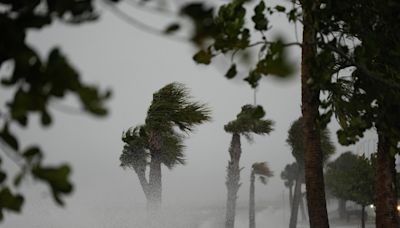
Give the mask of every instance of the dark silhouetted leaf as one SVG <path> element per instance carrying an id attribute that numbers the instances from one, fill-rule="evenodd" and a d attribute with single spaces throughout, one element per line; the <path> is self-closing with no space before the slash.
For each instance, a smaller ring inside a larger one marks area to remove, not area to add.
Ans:
<path id="1" fill-rule="evenodd" d="M 26 159 L 29 163 L 36 163 L 35 161 L 39 162 L 42 158 L 42 154 L 39 148 L 34 146 L 32 147 L 30 147 L 23 152 L 22 154 Z"/>
<path id="2" fill-rule="evenodd" d="M 22 180 L 24 176 L 24 172 L 20 172 L 22 173 L 17 174 L 14 178 L 13 182 L 14 186 L 18 187 L 21 183 Z"/>
<path id="3" fill-rule="evenodd" d="M 249 76 L 247 76 L 244 80 L 248 82 L 251 86 L 252 88 L 256 88 L 258 85 L 258 81 L 261 79 L 262 75 L 256 70 L 252 70 L 251 72 L 250 70 Z"/>
<path id="4" fill-rule="evenodd" d="M 1 189 L 0 194 L 0 209 L 7 209 L 13 211 L 19 212 L 23 203 L 24 200 L 22 196 L 18 194 L 13 195 L 9 188 L 5 187 L 6 188 Z"/>
<path id="5" fill-rule="evenodd" d="M 45 126 L 47 126 L 51 124 L 52 120 L 51 116 L 50 115 L 47 111 L 43 111 L 41 117 L 41 123 Z"/>
<path id="6" fill-rule="evenodd" d="M 225 78 L 226 76 L 229 80 L 230 79 L 234 78 L 237 74 L 236 64 L 232 64 L 231 67 L 230 67 L 225 75 Z"/>
<path id="7" fill-rule="evenodd" d="M 179 30 L 180 29 L 180 25 L 178 23 L 174 23 L 170 25 L 164 30 L 165 35 L 166 34 L 171 34 Z"/>
<path id="8" fill-rule="evenodd" d="M 62 165 L 57 167 L 44 167 L 38 166 L 32 169 L 32 173 L 34 177 L 39 179 L 45 182 L 50 186 L 54 200 L 60 205 L 65 205 L 61 198 L 61 194 L 62 195 L 68 194 L 72 192 L 72 185 L 68 180 L 70 172 L 70 167 L 66 165 Z"/>
<path id="9" fill-rule="evenodd" d="M 19 147 L 18 141 L 17 140 L 15 136 L 10 132 L 9 133 L 8 124 L 5 124 L 3 129 L 0 133 L 0 139 L 1 137 L 3 141 L 9 145 L 7 146 L 9 146 L 16 151 L 18 151 Z"/>
<path id="10" fill-rule="evenodd" d="M 199 64 L 203 64 L 207 65 L 211 63 L 211 59 L 213 56 L 211 52 L 209 50 L 205 51 L 204 50 L 200 50 L 200 51 L 196 53 L 193 57 L 194 60 Z"/>
<path id="11" fill-rule="evenodd" d="M 252 19 L 255 24 L 254 28 L 257 30 L 264 31 L 262 30 L 267 30 L 268 25 L 268 21 L 264 13 L 266 7 L 264 1 L 260 1 L 259 3 L 254 9 L 255 14 L 254 15 L 252 18 Z"/>
<path id="12" fill-rule="evenodd" d="M 280 5 L 276 5 L 275 8 L 278 12 L 285 12 L 286 10 L 286 8 L 285 7 Z"/>
<path id="13" fill-rule="evenodd" d="M 7 174 L 1 171 L 0 172 L 0 185 L 2 183 L 6 180 Z"/>

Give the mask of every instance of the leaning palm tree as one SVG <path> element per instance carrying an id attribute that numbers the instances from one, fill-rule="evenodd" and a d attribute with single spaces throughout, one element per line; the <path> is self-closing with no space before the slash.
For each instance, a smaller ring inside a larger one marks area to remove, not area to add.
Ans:
<path id="1" fill-rule="evenodd" d="M 226 184 L 227 188 L 227 200 L 226 213 L 225 228 L 233 228 L 235 219 L 236 205 L 237 193 L 240 186 L 240 169 L 239 164 L 241 153 L 241 142 L 240 137 L 241 135 L 245 136 L 248 140 L 252 140 L 252 134 L 256 134 L 261 135 L 268 134 L 272 131 L 273 121 L 267 119 L 263 119 L 265 115 L 265 112 L 261 106 L 244 105 L 241 110 L 236 119 L 230 122 L 224 126 L 225 131 L 232 134 L 231 144 L 229 149 L 230 159 L 228 163 Z"/>
<path id="2" fill-rule="evenodd" d="M 284 184 L 289 190 L 289 202 L 290 208 L 292 207 L 293 195 L 293 187 L 295 183 L 297 176 L 298 170 L 298 166 L 296 162 L 292 162 L 294 163 L 288 164 L 286 165 L 284 169 L 281 173 L 281 179 L 284 180 Z"/>
<path id="3" fill-rule="evenodd" d="M 261 182 L 261 183 L 266 184 L 267 182 L 267 178 L 273 176 L 273 173 L 268 166 L 266 162 L 257 162 L 252 165 L 252 167 L 250 179 L 250 189 L 249 210 L 249 228 L 254 228 L 256 227 L 255 220 L 255 186 L 254 188 L 256 174 L 258 176 Z"/>
<path id="4" fill-rule="evenodd" d="M 131 129 L 124 133 L 122 138 L 125 143 L 122 155 L 120 156 L 121 166 L 132 168 L 137 174 L 148 203 L 148 208 L 150 212 L 154 212 L 158 211 L 161 205 L 162 195 L 162 181 L 161 165 L 163 164 L 170 169 L 179 164 L 184 164 L 183 141 L 185 135 L 193 131 L 194 126 L 198 125 L 210 120 L 210 111 L 205 104 L 191 101 L 188 90 L 183 84 L 177 83 L 171 83 L 162 88 L 154 94 L 152 102 L 147 113 L 145 124 Z M 146 177 L 147 166 L 149 166 L 148 180 Z"/>
<path id="5" fill-rule="evenodd" d="M 291 210 L 289 228 L 295 228 L 297 225 L 297 221 L 298 209 L 302 199 L 301 186 L 304 181 L 304 150 L 303 118 L 301 117 L 294 121 L 291 126 L 288 132 L 288 137 L 286 141 L 291 148 L 292 154 L 295 158 L 296 162 L 298 165 L 298 169 L 294 192 Z M 330 156 L 335 152 L 335 148 L 330 138 L 330 134 L 329 130 L 325 128 L 321 130 L 319 136 L 321 140 L 322 158 L 323 163 L 326 163 Z"/>

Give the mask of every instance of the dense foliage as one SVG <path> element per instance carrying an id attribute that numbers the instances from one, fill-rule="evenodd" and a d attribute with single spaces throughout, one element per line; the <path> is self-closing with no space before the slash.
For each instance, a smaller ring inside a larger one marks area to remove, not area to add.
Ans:
<path id="1" fill-rule="evenodd" d="M 0 158 L 1 160 L 10 159 L 18 165 L 19 171 L 15 175 L 0 168 L 0 220 L 3 220 L 3 210 L 20 211 L 24 200 L 24 196 L 15 192 L 23 179 L 28 175 L 41 182 L 48 185 L 54 199 L 58 205 L 64 205 L 63 197 L 72 191 L 72 184 L 69 179 L 70 173 L 70 168 L 67 164 L 57 165 L 50 165 L 43 162 L 44 154 L 38 145 L 33 145 L 21 149 L 18 138 L 13 129 L 18 128 L 26 128 L 33 114 L 39 114 L 42 127 L 50 126 L 53 121 L 52 115 L 49 109 L 52 104 L 59 102 L 68 95 L 73 95 L 77 97 L 83 111 L 96 116 L 104 116 L 108 113 L 104 103 L 111 95 L 110 91 L 101 91 L 95 86 L 85 83 L 63 53 L 58 47 L 52 48 L 46 58 L 42 59 L 37 52 L 26 40 L 27 33 L 34 29 L 40 29 L 50 25 L 56 21 L 69 24 L 77 24 L 96 20 L 98 16 L 94 9 L 92 0 L 77 1 L 73 0 L 63 0 L 47 1 L 43 0 L 27 1 L 19 1 L 0 0 L 0 30 L 2 34 L 0 38 L 0 45 L 1 89 L 7 89 L 14 92 L 12 97 L 7 98 L 7 105 L 0 107 L 0 145 L 3 152 Z"/>

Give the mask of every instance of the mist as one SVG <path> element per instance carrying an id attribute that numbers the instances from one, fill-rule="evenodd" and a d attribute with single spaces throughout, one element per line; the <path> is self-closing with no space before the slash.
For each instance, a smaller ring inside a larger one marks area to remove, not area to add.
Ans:
<path id="1" fill-rule="evenodd" d="M 65 207 L 55 206 L 47 187 L 30 180 L 23 182 L 21 189 L 27 199 L 21 214 L 7 213 L 2 228 L 28 227 L 82 227 L 116 227 L 209 228 L 223 227 L 226 199 L 226 168 L 228 164 L 231 135 L 224 131 L 223 126 L 235 118 L 244 104 L 253 104 L 254 91 L 245 83 L 227 80 L 217 68 L 196 65 L 192 59 L 194 48 L 167 38 L 145 33 L 129 26 L 103 8 L 99 22 L 77 26 L 70 26 L 56 23 L 50 27 L 28 33 L 28 41 L 44 56 L 52 46 L 60 46 L 72 63 L 80 72 L 85 81 L 93 82 L 103 88 L 110 88 L 114 91 L 109 106 L 111 113 L 107 118 L 96 118 L 80 113 L 75 97 L 68 97 L 63 105 L 50 105 L 50 111 L 55 117 L 55 124 L 44 129 L 39 126 L 37 119 L 33 118 L 26 130 L 16 130 L 23 144 L 39 143 L 46 154 L 45 162 L 58 164 L 69 163 L 73 169 L 72 180 L 74 184 L 74 193 L 67 198 Z M 172 82 L 179 82 L 186 85 L 195 99 L 206 103 L 211 109 L 212 121 L 198 127 L 185 141 L 185 165 L 169 169 L 162 167 L 163 183 L 163 208 L 159 219 L 149 222 L 146 213 L 146 200 L 134 170 L 121 168 L 119 158 L 123 147 L 122 132 L 144 122 L 153 92 Z M 288 226 L 290 213 L 288 191 L 279 175 L 287 164 L 295 161 L 285 140 L 291 123 L 301 115 L 299 72 L 292 79 L 282 81 L 271 78 L 263 79 L 257 91 L 257 104 L 263 106 L 266 111 L 266 118 L 273 120 L 275 124 L 270 135 L 255 136 L 252 143 L 242 139 L 241 176 L 235 228 L 248 227 L 248 204 L 251 164 L 266 161 L 274 174 L 265 186 L 256 182 L 256 221 L 258 227 L 280 228 Z M 329 125 L 336 148 L 335 158 L 342 152 L 358 147 L 343 148 L 337 142 L 336 136 L 337 122 Z M 295 49 L 289 54 L 295 65 L 299 66 L 300 49 Z M 279 30 L 283 34 L 292 34 L 293 28 L 283 23 Z M 0 101 L 2 105 L 13 91 L 0 91 Z M 308 223 L 299 217 L 299 227 L 308 227 Z M 337 207 L 334 201 L 328 203 L 328 210 L 333 210 Z M 293 36 L 287 35 L 287 40 L 294 40 Z M 16 168 L 11 164 L 7 164 L 10 169 Z"/>

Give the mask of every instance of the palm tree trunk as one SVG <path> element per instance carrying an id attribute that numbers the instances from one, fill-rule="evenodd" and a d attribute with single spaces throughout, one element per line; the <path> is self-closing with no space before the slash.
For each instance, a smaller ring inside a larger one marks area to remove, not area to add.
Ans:
<path id="1" fill-rule="evenodd" d="M 397 201 L 396 197 L 395 180 L 395 160 L 393 155 L 391 155 L 390 148 L 390 142 L 388 137 L 384 135 L 384 132 L 378 129 L 378 148 L 376 164 L 375 192 L 376 218 L 376 227 L 378 228 L 399 227 L 398 217 L 396 207 Z"/>
<path id="2" fill-rule="evenodd" d="M 290 210 L 291 210 L 293 203 L 293 185 L 292 185 L 290 186 L 289 187 L 289 198 Z"/>
<path id="3" fill-rule="evenodd" d="M 300 193 L 300 209 L 302 217 L 302 221 L 306 221 L 307 219 L 307 218 L 305 210 L 304 202 L 303 197 L 303 193 Z"/>
<path id="4" fill-rule="evenodd" d="M 254 185 L 255 181 L 255 176 L 254 171 L 251 172 L 250 181 L 250 191 L 249 208 L 249 228 L 254 228 L 256 227 L 255 220 L 255 189 Z"/>
<path id="5" fill-rule="evenodd" d="M 340 219 L 344 219 L 346 214 L 346 200 L 342 199 L 338 199 L 338 212 Z"/>
<path id="6" fill-rule="evenodd" d="M 365 228 L 365 205 L 361 205 L 361 228 Z"/>
<path id="7" fill-rule="evenodd" d="M 143 191 L 145 195 L 147 201 L 149 200 L 150 196 L 150 187 L 148 182 L 146 178 L 146 174 L 145 171 L 146 167 L 140 168 L 135 168 L 135 171 L 137 175 Z"/>
<path id="8" fill-rule="evenodd" d="M 156 132 L 151 132 L 151 135 L 149 141 L 151 157 L 149 175 L 149 185 L 150 191 L 148 203 L 148 208 L 151 213 L 157 215 L 161 207 L 162 195 L 162 183 L 161 162 L 162 164 L 161 157 L 161 136 Z"/>
<path id="9" fill-rule="evenodd" d="M 240 186 L 239 182 L 240 178 L 240 171 L 239 162 L 241 153 L 241 149 L 240 136 L 238 133 L 233 133 L 232 138 L 231 145 L 229 151 L 231 160 L 229 161 L 227 171 L 228 171 L 226 184 L 227 188 L 227 196 L 226 213 L 225 228 L 232 228 L 234 227 L 236 207 L 237 193 Z"/>
<path id="10" fill-rule="evenodd" d="M 318 72 L 313 69 L 316 61 L 316 32 L 314 27 L 315 23 L 312 12 L 317 9 L 317 0 L 301 0 L 303 12 L 303 35 L 301 73 L 302 97 L 302 111 L 304 124 L 303 128 L 304 134 L 304 157 L 307 199 L 310 228 L 328 228 L 329 226 L 326 204 L 323 172 L 322 159 L 322 155 L 319 130 L 316 121 L 319 114 L 319 100 L 320 90 L 318 86 L 315 82 L 315 76 Z"/>
<path id="11" fill-rule="evenodd" d="M 152 160 L 150 164 L 149 181 L 150 179 L 150 210 L 154 210 L 156 211 L 160 209 L 161 205 L 162 196 L 161 191 L 162 193 L 161 170 L 161 162 L 159 156 L 155 155 L 152 155 Z"/>
<path id="12" fill-rule="evenodd" d="M 301 195 L 301 188 L 302 178 L 302 174 L 299 173 L 296 179 L 295 187 L 294 192 L 293 203 L 291 209 L 290 219 L 289 228 L 296 228 L 297 225 L 298 211 Z"/>

